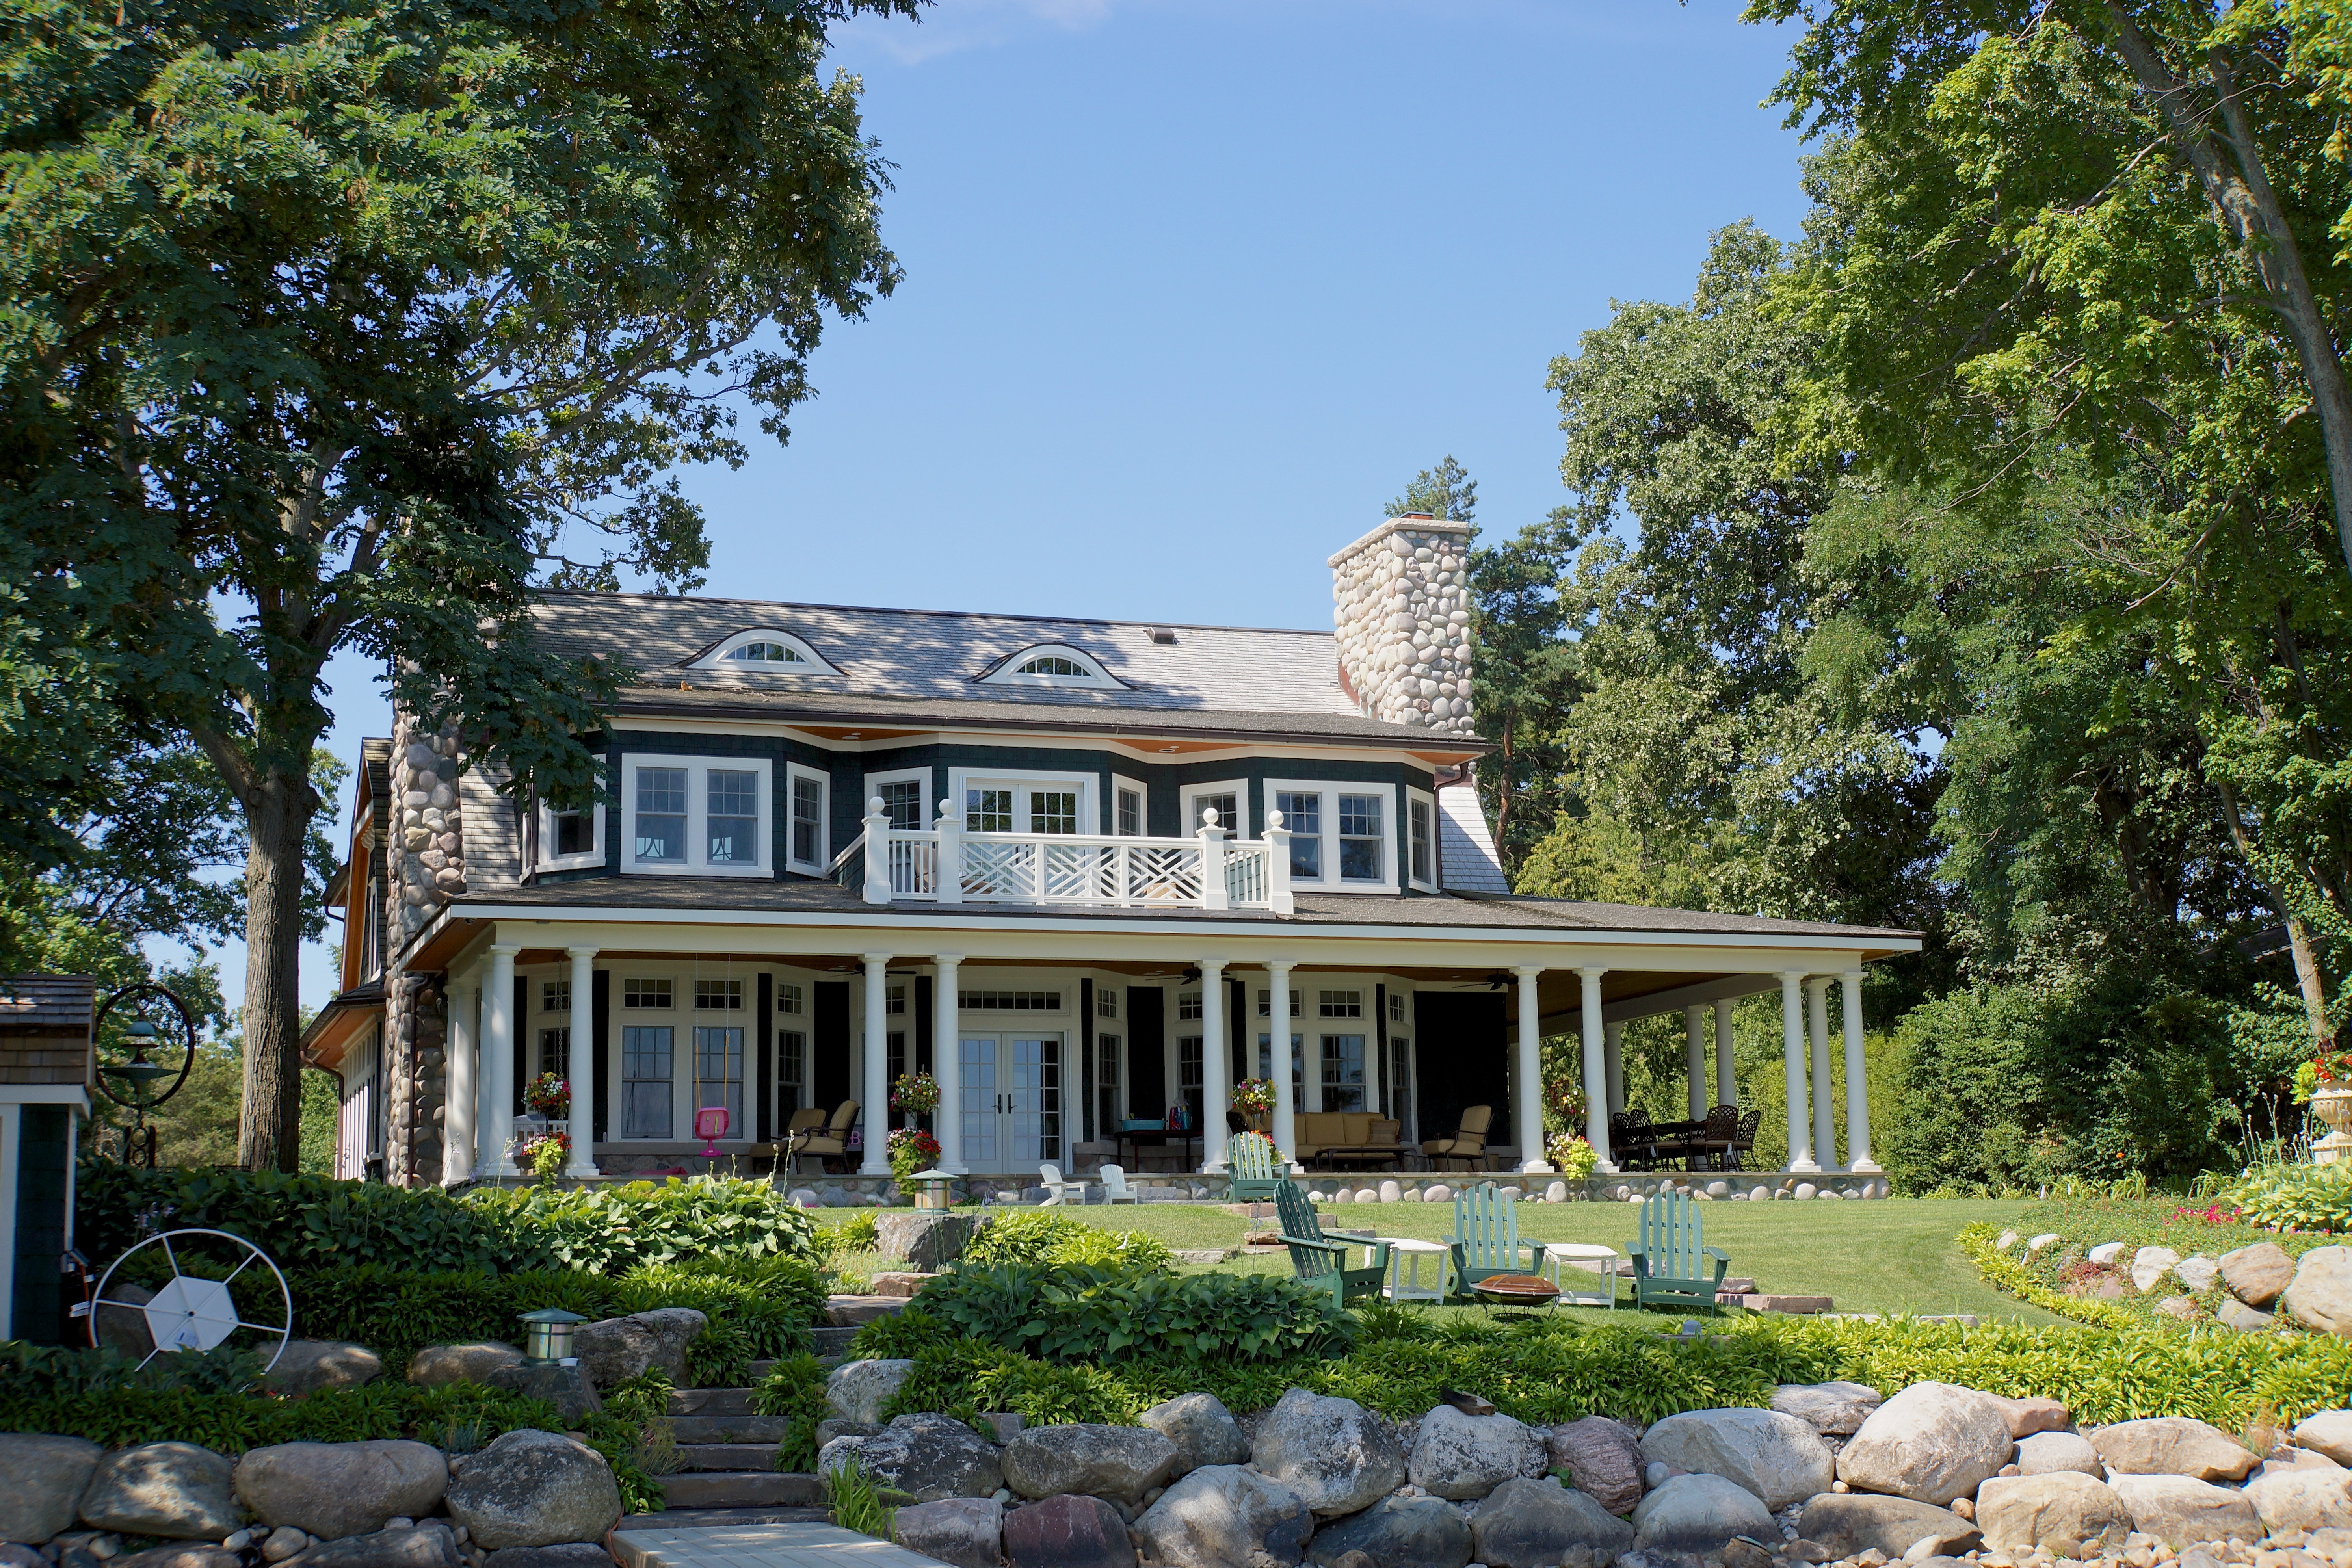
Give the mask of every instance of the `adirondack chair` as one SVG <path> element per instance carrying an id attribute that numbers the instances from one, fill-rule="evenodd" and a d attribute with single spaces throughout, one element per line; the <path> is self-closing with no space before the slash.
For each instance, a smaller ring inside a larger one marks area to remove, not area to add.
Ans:
<path id="1" fill-rule="evenodd" d="M 1315 1288 L 1328 1290 L 1340 1307 L 1357 1300 L 1378 1297 L 1384 1289 L 1390 1259 L 1391 1244 L 1382 1240 L 1346 1242 L 1326 1239 L 1318 1218 L 1304 1192 L 1294 1182 L 1278 1180 L 1275 1197 L 1283 1241 L 1287 1245 L 1297 1278 Z M 1351 1270 L 1345 1265 L 1352 1246 L 1368 1246 L 1372 1259 L 1368 1266 Z"/>
<path id="2" fill-rule="evenodd" d="M 1540 1274 L 1547 1249 L 1545 1243 L 1519 1240 L 1516 1221 L 1516 1191 L 1486 1183 L 1463 1191 L 1455 1197 L 1454 1232 L 1451 1239 L 1452 1260 L 1457 1293 L 1486 1277 L 1504 1274 Z"/>
<path id="3" fill-rule="evenodd" d="M 1704 1242 L 1700 1206 L 1685 1193 L 1670 1187 L 1645 1200 L 1641 1207 L 1637 1239 L 1627 1249 L 1633 1267 L 1635 1305 L 1664 1304 L 1717 1309 L 1717 1293 L 1728 1268 L 1728 1254 Z M 1713 1260 L 1711 1279 L 1707 1273 L 1707 1260 Z"/>
<path id="4" fill-rule="evenodd" d="M 1277 1151 L 1272 1140 L 1261 1134 L 1245 1133 L 1233 1138 L 1228 1145 L 1231 1178 L 1227 1198 L 1229 1202 L 1263 1201 L 1275 1198 L 1280 1179 L 1276 1170 Z"/>
<path id="5" fill-rule="evenodd" d="M 1139 1195 L 1128 1185 L 1123 1166 L 1113 1164 L 1106 1164 L 1099 1167 L 1097 1174 L 1105 1188 L 1107 1202 L 1115 1205 L 1120 1203 L 1140 1203 Z"/>

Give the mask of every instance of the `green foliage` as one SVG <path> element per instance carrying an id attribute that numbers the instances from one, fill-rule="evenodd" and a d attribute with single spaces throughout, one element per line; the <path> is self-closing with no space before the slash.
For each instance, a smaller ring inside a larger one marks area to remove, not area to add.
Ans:
<path id="1" fill-rule="evenodd" d="M 885 1541 L 893 1539 L 896 1509 L 886 1502 L 883 1492 L 867 1475 L 855 1455 L 826 1475 L 825 1480 L 833 1522 L 843 1528 Z"/>
<path id="2" fill-rule="evenodd" d="M 861 1326 L 852 1339 L 850 1356 L 856 1359 L 909 1359 L 924 1347 L 954 1337 L 951 1332 L 926 1310 L 919 1296 L 918 1301 L 897 1313 L 881 1316 Z"/>
<path id="3" fill-rule="evenodd" d="M 2339 1235 L 2352 1230 L 2352 1166 L 2340 1162 L 2330 1166 L 2281 1165 L 2255 1170 L 2221 1190 L 2221 1201 L 2239 1209 L 2247 1221 L 2269 1229 Z"/>
<path id="4" fill-rule="evenodd" d="M 1166 1270 L 1173 1265 L 1173 1254 L 1164 1242 L 1132 1230 L 1108 1230 L 1041 1209 L 1017 1209 L 990 1217 L 966 1248 L 962 1261 L 978 1266 L 1010 1264 L 1042 1266 L 1074 1265 L 1128 1270 Z"/>
<path id="5" fill-rule="evenodd" d="M 1010 1266 L 958 1268 L 924 1287 L 922 1308 L 952 1333 L 1024 1351 L 1048 1361 L 1118 1362 L 1162 1356 L 1194 1361 L 1274 1362 L 1344 1347 L 1353 1337 L 1354 1321 L 1325 1294 L 1276 1276 L 1136 1274 L 1091 1268 Z"/>
<path id="6" fill-rule="evenodd" d="M 822 1256 L 830 1260 L 876 1249 L 878 1245 L 878 1219 L 871 1212 L 854 1213 L 839 1223 L 814 1227 L 814 1243 Z"/>
<path id="7" fill-rule="evenodd" d="M 826 1417 L 826 1370 L 813 1355 L 803 1354 L 779 1358 L 753 1391 L 752 1406 L 758 1415 L 787 1418 L 789 1424 L 781 1440 L 774 1468 L 783 1471 L 812 1472 L 818 1454 L 814 1437 L 816 1426 Z"/>
<path id="8" fill-rule="evenodd" d="M 1987 1222 L 1964 1228 L 1958 1238 L 1958 1244 L 1988 1281 L 2002 1291 L 2058 1315 L 2101 1326 L 2126 1328 L 2137 1326 L 2136 1315 L 2109 1302 L 2073 1295 L 2050 1288 L 2017 1260 L 1993 1247 L 1999 1228 Z"/>
<path id="9" fill-rule="evenodd" d="M 1119 1377 L 1105 1369 L 1085 1364 L 1059 1365 L 1019 1356 L 980 1368 L 972 1381 L 972 1398 L 982 1411 L 1017 1411 L 1030 1426 L 1077 1423 L 1132 1425 L 1145 1405 Z"/>

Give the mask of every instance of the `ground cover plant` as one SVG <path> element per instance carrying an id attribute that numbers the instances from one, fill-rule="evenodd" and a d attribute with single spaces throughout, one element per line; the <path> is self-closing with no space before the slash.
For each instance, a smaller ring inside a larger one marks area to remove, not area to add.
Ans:
<path id="1" fill-rule="evenodd" d="M 1001 1211 L 991 1216 L 965 1249 L 962 1260 L 973 1264 L 1088 1265 L 1108 1268 L 1165 1269 L 1175 1262 L 1167 1242 L 1132 1228 L 1114 1230 L 1079 1221 L 1054 1209 Z"/>

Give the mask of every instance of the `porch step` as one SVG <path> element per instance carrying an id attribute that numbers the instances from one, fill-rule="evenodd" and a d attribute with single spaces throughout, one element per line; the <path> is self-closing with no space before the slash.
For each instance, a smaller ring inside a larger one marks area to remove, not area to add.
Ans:
<path id="1" fill-rule="evenodd" d="M 829 1356 L 847 1356 L 857 1330 L 857 1325 L 844 1326 L 821 1326 L 814 1329 L 814 1354 L 821 1359 Z"/>
<path id="2" fill-rule="evenodd" d="M 768 1470 L 682 1472 L 661 1478 L 666 1510 L 795 1507 L 823 1507 L 827 1500 L 823 1480 L 813 1474 Z"/>
<path id="3" fill-rule="evenodd" d="M 679 1444 L 676 1451 L 680 1468 L 687 1470 L 706 1471 L 773 1471 L 779 1445 L 772 1443 Z"/>
<path id="4" fill-rule="evenodd" d="M 790 1421 L 782 1417 L 751 1415 L 677 1416 L 671 1418 L 674 1440 L 680 1446 L 714 1444 L 777 1443 L 784 1437 Z"/>
<path id="5" fill-rule="evenodd" d="M 755 1391 L 749 1387 L 673 1390 L 669 1396 L 667 1413 L 673 1416 L 749 1416 L 754 1414 L 751 1402 Z"/>
<path id="6" fill-rule="evenodd" d="M 733 1527 L 753 1525 L 829 1521 L 829 1509 L 783 1506 L 730 1509 L 667 1509 L 655 1513 L 625 1515 L 614 1527 L 614 1535 L 625 1531 Z"/>

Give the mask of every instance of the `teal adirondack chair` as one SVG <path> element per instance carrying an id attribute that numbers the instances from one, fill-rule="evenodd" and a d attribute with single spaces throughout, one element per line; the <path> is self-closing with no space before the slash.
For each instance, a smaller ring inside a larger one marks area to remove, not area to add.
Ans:
<path id="1" fill-rule="evenodd" d="M 1227 1153 L 1231 1175 L 1227 1202 L 1264 1201 L 1275 1198 L 1281 1177 L 1276 1171 L 1277 1152 L 1272 1140 L 1260 1133 L 1244 1133 L 1230 1139 Z"/>
<path id="2" fill-rule="evenodd" d="M 1638 1237 L 1628 1249 L 1633 1270 L 1636 1305 L 1664 1304 L 1719 1310 L 1716 1296 L 1728 1267 L 1728 1254 L 1705 1243 L 1698 1203 L 1683 1191 L 1670 1187 L 1648 1198 L 1641 1205 Z M 1713 1260 L 1711 1279 L 1707 1272 L 1707 1260 Z"/>
<path id="3" fill-rule="evenodd" d="M 1517 1191 L 1487 1183 L 1460 1192 L 1455 1197 L 1454 1232 L 1451 1241 L 1455 1291 L 1466 1291 L 1475 1281 L 1498 1274 L 1540 1274 L 1547 1251 L 1545 1243 L 1519 1240 L 1516 1220 Z"/>
<path id="4" fill-rule="evenodd" d="M 1385 1286 L 1391 1250 L 1388 1241 L 1342 1242 L 1325 1239 L 1313 1208 L 1301 1188 L 1286 1178 L 1277 1181 L 1275 1198 L 1283 1240 L 1287 1246 L 1297 1278 L 1317 1289 L 1328 1290 L 1341 1307 L 1358 1300 L 1379 1297 Z M 1370 1245 L 1373 1260 L 1368 1267 L 1350 1269 L 1345 1263 L 1352 1247 Z"/>

